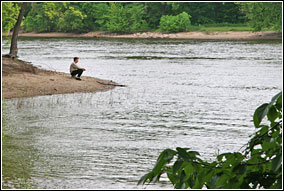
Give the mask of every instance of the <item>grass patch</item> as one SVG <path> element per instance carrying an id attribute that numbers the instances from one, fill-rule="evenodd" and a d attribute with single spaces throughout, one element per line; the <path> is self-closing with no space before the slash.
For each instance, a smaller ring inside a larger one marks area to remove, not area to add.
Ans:
<path id="1" fill-rule="evenodd" d="M 212 32 L 214 31 L 219 32 L 234 31 L 253 31 L 253 28 L 252 28 L 248 26 L 241 26 L 243 27 L 239 26 L 234 27 L 232 26 L 224 26 L 222 27 L 201 27 L 199 31 L 207 31 Z"/>
<path id="2" fill-rule="evenodd" d="M 194 26 L 194 25 L 189 27 L 188 31 L 192 31 L 209 32 L 219 32 L 236 31 L 254 31 L 254 29 L 247 24 L 238 24 L 222 23 L 219 23 L 215 24 L 207 24 L 198 26 Z M 267 31 L 272 29 L 267 28 L 262 30 L 263 31 Z"/>
<path id="3" fill-rule="evenodd" d="M 223 23 L 219 23 L 215 24 L 207 24 L 200 26 L 200 30 L 199 31 L 203 32 L 207 31 L 210 32 L 214 32 L 214 31 L 218 32 L 235 31 L 253 31 L 253 28 L 249 26 L 246 24 L 239 24 Z"/>

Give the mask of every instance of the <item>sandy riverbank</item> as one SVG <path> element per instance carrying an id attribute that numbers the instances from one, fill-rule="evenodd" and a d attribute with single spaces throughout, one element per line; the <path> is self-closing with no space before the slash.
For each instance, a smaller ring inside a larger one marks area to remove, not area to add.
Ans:
<path id="1" fill-rule="evenodd" d="M 169 33 L 152 32 L 148 32 L 129 34 L 121 34 L 109 33 L 97 31 L 98 32 L 91 32 L 79 34 L 71 33 L 60 33 L 56 32 L 48 33 L 44 33 L 26 32 L 28 33 L 21 32 L 18 36 L 29 37 L 74 37 L 97 38 L 135 38 L 139 39 L 146 38 L 150 38 L 173 39 L 183 39 L 204 40 L 282 40 L 282 33 L 278 33 L 271 31 L 262 31 L 258 32 L 244 31 L 238 31 L 216 32 L 203 32 L 195 31 L 191 32 Z"/>
<path id="2" fill-rule="evenodd" d="M 98 78 L 82 76 L 83 81 L 79 81 L 71 77 L 68 73 L 57 72 L 40 69 L 24 61 L 16 59 L 7 58 L 2 56 L 2 98 L 4 99 L 26 97 L 31 97 L 36 96 L 58 94 L 62 94 L 80 92 L 91 92 L 106 91 L 116 87 L 111 85 L 104 85 L 100 83 L 108 84 L 112 84 L 116 85 L 117 84 L 111 81 L 98 79 Z"/>

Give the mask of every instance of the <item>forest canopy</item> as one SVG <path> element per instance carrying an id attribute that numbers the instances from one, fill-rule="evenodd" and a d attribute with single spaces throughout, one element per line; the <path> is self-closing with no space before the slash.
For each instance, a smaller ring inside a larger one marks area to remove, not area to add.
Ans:
<path id="1" fill-rule="evenodd" d="M 193 26 L 198 26 L 208 24 L 249 24 L 256 32 L 267 28 L 278 32 L 282 31 L 282 2 L 251 2 L 247 3 L 221 2 L 32 2 L 29 3 L 23 19 L 22 30 L 26 31 L 43 32 L 76 32 L 80 33 L 94 31 L 103 31 L 121 33 L 128 33 L 144 31 L 153 31 L 158 30 L 164 32 L 172 32 L 189 31 L 197 28 Z M 19 2 L 2 2 L 2 30 L 7 31 L 11 30 L 16 21 L 21 6 Z"/>

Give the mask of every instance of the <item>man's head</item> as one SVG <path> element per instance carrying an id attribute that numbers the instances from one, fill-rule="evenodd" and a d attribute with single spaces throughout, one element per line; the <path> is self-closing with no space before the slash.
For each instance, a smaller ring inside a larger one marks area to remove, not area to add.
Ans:
<path id="1" fill-rule="evenodd" d="M 77 63 L 79 59 L 78 57 L 74 57 L 74 62 Z"/>

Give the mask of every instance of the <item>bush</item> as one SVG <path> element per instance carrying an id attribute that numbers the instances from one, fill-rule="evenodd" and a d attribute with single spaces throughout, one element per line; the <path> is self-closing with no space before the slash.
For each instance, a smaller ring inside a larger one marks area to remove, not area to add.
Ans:
<path id="1" fill-rule="evenodd" d="M 262 105 L 256 109 L 253 118 L 255 128 L 259 129 L 248 143 L 242 153 L 238 152 L 230 153 L 224 153 L 217 156 L 215 161 L 211 162 L 207 162 L 198 157 L 199 153 L 195 151 L 191 151 L 186 148 L 167 149 L 162 152 L 158 158 L 155 166 L 150 172 L 146 174 L 139 180 L 138 185 L 147 181 L 152 182 L 157 182 L 162 174 L 166 173 L 169 179 L 175 188 L 187 188 L 200 189 L 205 187 L 209 189 L 249 189 L 253 188 L 278 189 L 282 189 L 282 91 L 272 98 L 271 102 Z M 270 125 L 262 125 L 261 122 L 266 115 Z M 175 156 L 176 160 L 171 166 L 169 164 Z"/>
<path id="2" fill-rule="evenodd" d="M 185 12 L 183 12 L 175 16 L 171 16 L 167 15 L 161 17 L 160 21 L 160 25 L 159 28 L 161 31 L 168 32 L 178 32 L 187 31 L 189 28 L 191 23 L 190 22 L 190 18 L 192 17 Z"/>

